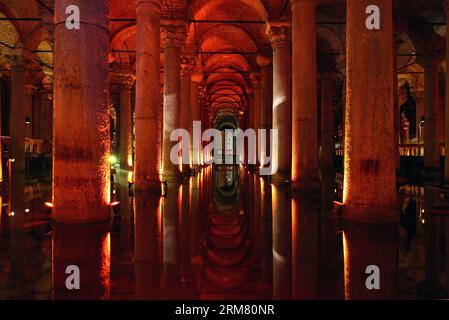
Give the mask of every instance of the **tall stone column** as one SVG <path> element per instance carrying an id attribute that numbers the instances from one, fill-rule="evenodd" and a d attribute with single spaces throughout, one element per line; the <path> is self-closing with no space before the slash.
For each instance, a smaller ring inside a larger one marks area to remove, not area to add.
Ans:
<path id="1" fill-rule="evenodd" d="M 445 124 L 444 128 L 445 132 L 445 157 L 444 178 L 445 184 L 449 184 L 449 72 L 446 71 L 445 76 L 446 93 L 445 96 Z M 449 0 L 445 0 L 444 5 L 446 17 L 447 25 L 449 25 Z M 446 47 L 449 48 L 449 33 L 446 37 Z M 446 50 L 446 62 L 449 63 L 449 50 Z"/>
<path id="2" fill-rule="evenodd" d="M 278 141 L 274 139 L 272 148 L 273 152 L 272 159 L 274 171 L 277 167 L 277 170 L 272 177 L 273 181 L 290 180 L 291 174 L 291 146 L 292 142 L 291 117 L 290 82 L 290 30 L 289 26 L 280 24 L 271 23 L 269 34 L 273 49 L 273 121 L 273 129 L 278 130 Z"/>
<path id="3" fill-rule="evenodd" d="M 292 8 L 292 115 L 292 180 L 294 189 L 305 190 L 315 189 L 319 187 L 318 172 L 318 136 L 317 91 L 317 82 L 316 75 L 317 71 L 316 52 L 316 0 L 292 0 Z"/>
<path id="4" fill-rule="evenodd" d="M 21 51 L 17 53 L 15 62 L 12 64 L 11 73 L 11 101 L 10 124 L 10 159 L 14 159 L 12 166 L 12 172 L 24 172 L 25 170 L 25 111 L 24 107 L 26 103 L 25 89 L 26 83 L 26 66 Z"/>
<path id="5" fill-rule="evenodd" d="M 122 84 L 120 88 L 120 132 L 120 168 L 127 170 L 132 170 L 133 166 L 133 154 L 132 131 L 132 119 L 131 96 L 133 85 L 133 81 L 132 77 L 126 77 L 122 80 Z"/>
<path id="6" fill-rule="evenodd" d="M 266 56 L 258 55 L 257 62 L 261 69 L 261 128 L 266 130 L 266 137 L 265 150 L 262 150 L 262 160 L 264 160 L 266 156 L 269 152 L 270 145 L 269 144 L 269 131 L 272 126 L 272 118 L 273 96 L 273 71 L 272 62 L 271 58 Z"/>
<path id="7" fill-rule="evenodd" d="M 135 113 L 135 148 L 134 181 L 136 190 L 143 190 L 160 191 L 161 188 L 160 183 L 162 148 L 162 111 L 159 92 L 160 88 L 160 19 L 161 13 L 160 0 L 136 0 L 137 7 L 136 12 L 137 21 L 136 50 L 136 90 Z"/>
<path id="8" fill-rule="evenodd" d="M 181 70 L 181 99 L 180 103 L 181 107 L 180 112 L 180 127 L 188 131 L 190 136 L 190 138 L 188 142 L 189 148 L 188 150 L 182 150 L 183 163 L 188 159 L 191 164 L 183 165 L 183 172 L 186 173 L 190 171 L 191 166 L 193 162 L 192 156 L 193 150 L 192 135 L 193 129 L 192 125 L 193 117 L 193 113 L 191 103 L 191 77 L 194 70 L 194 64 L 195 62 L 194 57 L 187 55 L 182 57 Z"/>
<path id="9" fill-rule="evenodd" d="M 396 222 L 400 216 L 397 206 L 397 192 L 396 188 L 394 135 L 393 80 L 392 2 L 388 0 L 361 1 L 347 1 L 346 50 L 346 95 L 345 128 L 343 211 L 343 219 L 371 223 L 385 223 Z M 381 10 L 381 25 L 379 30 L 368 30 L 365 24 L 367 18 L 366 9 L 370 5 L 375 5 Z"/>
<path id="10" fill-rule="evenodd" d="M 25 87 L 25 103 L 23 107 L 25 110 L 25 119 L 24 117 L 25 125 L 25 137 L 28 138 L 32 138 L 34 137 L 33 132 L 34 127 L 37 125 L 34 121 L 33 116 L 33 95 L 35 91 L 35 87 L 31 84 L 27 84 Z"/>
<path id="11" fill-rule="evenodd" d="M 426 176 L 431 176 L 440 169 L 440 152 L 438 134 L 438 118 L 439 114 L 438 110 L 439 100 L 439 80 L 438 71 L 439 63 L 436 59 L 428 58 L 423 61 L 424 73 L 424 102 L 425 114 L 424 137 L 424 166 Z"/>
<path id="12" fill-rule="evenodd" d="M 170 134 L 180 125 L 179 120 L 181 97 L 180 67 L 181 57 L 181 51 L 186 35 L 184 26 L 174 26 L 168 26 L 163 29 L 164 45 L 164 92 L 163 115 L 163 153 L 162 157 L 163 177 L 164 180 L 171 180 L 176 179 L 179 174 L 179 167 L 171 161 L 170 156 L 171 151 L 178 141 L 170 141 Z"/>
<path id="13" fill-rule="evenodd" d="M 200 109 L 199 98 L 199 85 L 202 80 L 202 73 L 197 70 L 191 77 L 191 98 L 192 120 L 195 121 L 201 121 Z M 201 140 L 198 145 L 192 144 L 192 158 L 194 165 L 195 170 L 201 162 Z M 199 133 L 202 134 L 202 132 Z"/>
<path id="14" fill-rule="evenodd" d="M 54 104 L 53 171 L 53 206 L 52 218 L 58 223 L 84 223 L 110 219 L 110 164 L 108 159 L 110 151 L 110 122 L 108 78 L 109 32 L 108 10 L 107 1 L 56 0 L 55 5 L 55 41 L 54 64 Z M 67 18 L 66 9 L 70 5 L 77 5 L 83 14 L 80 29 L 68 30 L 65 23 Z"/>
<path id="15" fill-rule="evenodd" d="M 257 165 L 261 162 L 259 157 L 260 155 L 259 144 L 258 129 L 261 129 L 262 125 L 261 126 L 262 120 L 261 116 L 262 112 L 262 101 L 261 78 L 261 73 L 252 73 L 250 77 L 253 85 L 253 111 L 254 109 L 253 116 L 253 121 L 252 119 L 253 127 L 256 133 L 255 150 L 254 150 L 256 157 L 256 163 Z"/>
<path id="16" fill-rule="evenodd" d="M 333 106 L 333 73 L 323 73 L 321 76 L 321 104 L 320 139 L 320 148 L 319 152 L 320 160 L 320 169 L 323 171 L 332 171 L 335 145 L 335 120 Z"/>

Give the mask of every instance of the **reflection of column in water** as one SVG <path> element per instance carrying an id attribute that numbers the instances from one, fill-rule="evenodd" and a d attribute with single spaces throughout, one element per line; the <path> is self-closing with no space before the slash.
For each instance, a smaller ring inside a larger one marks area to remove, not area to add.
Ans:
<path id="1" fill-rule="evenodd" d="M 384 225 L 372 224 L 352 223 L 345 221 L 344 226 L 343 239 L 344 261 L 345 291 L 345 297 L 347 300 L 352 299 L 395 299 L 397 296 L 398 260 L 398 228 L 397 224 L 382 224 Z M 380 274 L 380 289 L 367 290 L 366 279 L 373 273 L 366 274 L 366 268 L 371 265 L 379 266 Z"/>
<path id="2" fill-rule="evenodd" d="M 154 299 L 160 297 L 160 267 L 161 259 L 159 250 L 161 241 L 161 234 L 159 226 L 161 223 L 161 198 L 148 192 L 136 192 L 134 203 L 134 223 L 135 229 L 134 233 L 135 249 L 135 290 L 137 299 Z"/>
<path id="3" fill-rule="evenodd" d="M 199 191 L 200 175 L 196 174 L 193 178 L 192 176 L 189 181 L 190 195 L 191 219 L 190 241 L 191 247 L 191 256 L 192 258 L 196 257 L 199 253 L 197 243 L 198 245 L 198 236 L 199 210 Z"/>
<path id="4" fill-rule="evenodd" d="M 335 193 L 335 183 L 333 175 L 322 172 L 321 177 L 321 196 L 320 229 L 319 241 L 320 245 L 319 252 L 319 266 L 320 266 L 318 294 L 320 299 L 341 299 L 343 295 L 344 286 L 343 267 L 342 235 L 340 232 L 336 234 L 332 220 L 332 213 L 333 201 Z"/>
<path id="5" fill-rule="evenodd" d="M 191 288 L 193 284 L 192 276 L 191 261 L 191 218 L 190 195 L 190 178 L 188 184 L 183 184 L 180 188 L 180 201 L 179 212 L 180 224 L 181 224 L 179 229 L 180 233 L 180 246 L 181 280 L 183 287 Z"/>
<path id="6" fill-rule="evenodd" d="M 253 247 L 257 255 L 259 251 L 260 245 L 260 232 L 261 216 L 260 212 L 261 208 L 261 186 L 259 178 L 255 173 L 250 177 L 253 181 L 253 185 L 254 189 L 251 194 L 254 198 L 254 207 L 252 213 L 251 211 L 251 216 L 253 228 L 253 237 L 252 239 L 253 243 Z"/>
<path id="7" fill-rule="evenodd" d="M 418 298 L 427 298 L 425 299 L 441 298 L 445 298 L 445 292 L 439 283 L 439 272 L 441 264 L 440 250 L 441 228 L 442 217 L 434 215 L 431 210 L 433 206 L 438 206 L 439 197 L 439 193 L 437 193 L 430 188 L 426 187 L 424 193 L 424 214 L 425 252 L 425 280 L 418 285 Z"/>
<path id="8" fill-rule="evenodd" d="M 292 250 L 291 243 L 291 237 L 292 233 L 291 224 L 291 200 L 288 196 L 287 191 L 287 187 L 273 184 L 271 186 L 272 191 L 273 227 L 273 299 L 291 299 L 291 254 Z"/>
<path id="9" fill-rule="evenodd" d="M 261 259 L 260 263 L 261 267 L 261 279 L 263 287 L 267 289 L 262 291 L 261 299 L 271 299 L 272 297 L 273 256 L 272 243 L 272 214 L 271 191 L 271 186 L 269 182 L 266 178 L 260 178 L 261 190 L 261 205 L 260 242 L 260 255 Z"/>
<path id="10" fill-rule="evenodd" d="M 26 280 L 25 277 L 24 265 L 26 256 L 25 244 L 26 240 L 26 234 L 22 228 L 26 221 L 25 205 L 24 200 L 25 176 L 23 173 L 14 173 L 12 179 L 10 191 L 9 215 L 10 233 L 9 251 L 10 255 L 10 278 L 17 284 L 17 288 L 23 288 L 23 282 Z M 16 293 L 20 295 L 20 292 Z"/>
<path id="11" fill-rule="evenodd" d="M 318 268 L 319 240 L 318 236 L 319 228 L 319 203 L 315 201 L 311 202 L 307 201 L 307 195 L 295 194 L 292 203 L 292 287 L 293 299 L 316 299 L 318 286 Z"/>
<path id="12" fill-rule="evenodd" d="M 182 200 L 182 186 L 175 183 L 169 183 L 167 197 L 163 199 L 163 281 L 164 299 L 172 299 L 177 297 L 180 287 L 180 267 L 179 234 L 179 211 Z"/>
<path id="13" fill-rule="evenodd" d="M 53 224 L 53 298 L 59 300 L 98 299 L 108 299 L 110 296 L 110 242 L 109 223 L 101 223 L 78 225 Z M 80 290 L 68 290 L 66 286 L 66 279 L 71 275 L 66 273 L 66 268 L 71 265 L 78 266 L 80 273 Z"/>

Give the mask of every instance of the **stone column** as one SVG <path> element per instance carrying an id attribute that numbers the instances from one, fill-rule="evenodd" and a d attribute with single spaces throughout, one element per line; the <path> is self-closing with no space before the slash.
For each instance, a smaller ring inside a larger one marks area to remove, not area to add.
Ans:
<path id="1" fill-rule="evenodd" d="M 321 104 L 320 139 L 320 148 L 319 152 L 320 160 L 320 167 L 322 171 L 333 171 L 333 164 L 335 144 L 335 120 L 333 106 L 333 73 L 323 73 L 321 76 Z"/>
<path id="2" fill-rule="evenodd" d="M 438 110 L 439 100 L 439 78 L 438 74 L 439 62 L 435 59 L 429 58 L 424 60 L 423 64 L 424 70 L 424 103 L 425 113 L 424 136 L 424 167 L 426 176 L 432 176 L 440 169 L 440 152 L 438 134 L 438 118 L 439 114 Z"/>
<path id="3" fill-rule="evenodd" d="M 188 142 L 189 148 L 188 150 L 182 150 L 183 163 L 187 160 L 189 161 L 189 164 L 183 166 L 183 173 L 189 173 L 193 162 L 192 160 L 193 146 L 192 140 L 193 126 L 192 128 L 193 115 L 191 103 L 191 77 L 194 70 L 194 65 L 195 61 L 193 56 L 187 55 L 182 57 L 181 70 L 181 89 L 180 102 L 181 106 L 180 115 L 180 127 L 188 131 L 190 136 L 190 138 Z"/>
<path id="4" fill-rule="evenodd" d="M 272 62 L 271 58 L 262 55 L 258 55 L 257 60 L 258 64 L 261 68 L 261 109 L 261 128 L 266 130 L 266 137 L 265 150 L 262 150 L 262 159 L 265 159 L 265 157 L 269 151 L 270 146 L 269 143 L 269 131 L 272 126 L 272 118 L 273 96 L 273 73 Z"/>
<path id="5" fill-rule="evenodd" d="M 132 131 L 132 119 L 131 96 L 133 85 L 134 80 L 130 77 L 126 77 L 122 80 L 122 84 L 120 88 L 120 132 L 120 168 L 127 170 L 132 170 L 133 166 L 133 154 Z"/>
<path id="6" fill-rule="evenodd" d="M 256 133 L 255 155 L 256 153 L 256 165 L 259 165 L 260 161 L 260 152 L 258 142 L 259 144 L 258 133 L 258 129 L 261 129 L 262 125 L 262 101 L 261 78 L 261 73 L 253 73 L 250 75 L 253 86 L 253 111 L 254 109 L 253 116 L 253 128 Z"/>
<path id="7" fill-rule="evenodd" d="M 136 11 L 137 23 L 136 48 L 136 90 L 135 113 L 135 149 L 134 180 L 136 190 L 150 190 L 154 192 L 160 192 L 160 182 L 162 147 L 161 125 L 162 117 L 162 111 L 159 92 L 160 88 L 160 17 L 161 13 L 160 0 L 136 0 L 137 7 Z"/>
<path id="8" fill-rule="evenodd" d="M 318 176 L 318 136 L 317 91 L 317 82 L 316 75 L 317 71 L 316 52 L 316 0 L 292 0 L 292 8 L 292 115 L 292 181 L 294 189 L 303 190 L 317 189 L 319 185 Z"/>
<path id="9" fill-rule="evenodd" d="M 395 161 L 393 93 L 393 79 L 392 2 L 388 0 L 373 0 L 347 1 L 346 60 L 346 90 L 344 172 L 343 208 L 343 218 L 354 221 L 374 223 L 385 223 L 396 222 L 399 217 L 396 186 Z M 378 6 L 382 15 L 380 30 L 370 30 L 366 28 L 365 22 L 367 18 L 366 9 L 370 5 Z"/>
<path id="10" fill-rule="evenodd" d="M 168 26 L 163 29 L 164 45 L 164 81 L 163 126 L 163 153 L 162 157 L 163 161 L 162 165 L 163 169 L 163 180 L 169 180 L 176 179 L 179 174 L 179 167 L 171 161 L 170 156 L 171 151 L 178 141 L 170 141 L 170 134 L 180 125 L 179 120 L 181 98 L 180 85 L 180 71 L 181 49 L 186 35 L 184 26 Z"/>
<path id="11" fill-rule="evenodd" d="M 38 124 L 34 122 L 33 115 L 33 95 L 35 91 L 35 87 L 31 84 L 27 84 L 25 87 L 25 103 L 23 107 L 25 110 L 25 119 L 24 117 L 25 125 L 25 137 L 28 138 L 32 138 L 34 137 L 33 132 L 33 128 Z"/>
<path id="12" fill-rule="evenodd" d="M 195 121 L 201 121 L 200 109 L 199 98 L 199 85 L 202 80 L 202 73 L 197 70 L 191 77 L 191 98 L 192 120 Z M 201 164 L 201 140 L 198 145 L 192 144 L 192 153 L 194 168 L 197 169 L 199 164 Z M 199 133 L 202 134 L 202 132 Z"/>
<path id="13" fill-rule="evenodd" d="M 10 153 L 9 158 L 14 160 L 12 167 L 13 172 L 25 172 L 25 111 L 26 97 L 25 93 L 26 69 L 25 62 L 20 51 L 17 53 L 15 62 L 12 64 L 11 73 L 11 101 L 10 124 Z"/>
<path id="14" fill-rule="evenodd" d="M 444 178 L 445 184 L 449 184 L 449 72 L 446 70 L 445 77 L 445 83 L 446 87 L 445 92 L 445 121 L 444 125 L 445 135 L 444 134 L 445 140 L 445 157 Z M 449 25 L 449 0 L 445 0 L 444 5 L 446 16 L 447 21 L 448 21 L 447 25 Z M 449 63 L 449 50 L 446 50 L 446 63 Z M 449 48 L 449 33 L 446 37 L 446 47 Z"/>
<path id="15" fill-rule="evenodd" d="M 109 34 L 108 7 L 106 1 L 57 0 L 55 4 L 55 41 L 54 64 L 54 104 L 53 171 L 53 206 L 52 218 L 58 223 L 85 223 L 110 219 L 110 164 L 108 159 L 110 151 L 110 121 L 108 79 Z M 77 5 L 83 14 L 80 29 L 68 30 L 65 23 L 67 17 L 66 9 L 69 5 Z"/>
<path id="16" fill-rule="evenodd" d="M 273 49 L 273 121 L 273 129 L 278 130 L 278 141 L 273 140 L 273 153 L 272 158 L 273 166 L 273 170 L 277 170 L 272 177 L 273 180 L 283 181 L 284 180 L 290 180 L 291 174 L 291 145 L 292 141 L 291 120 L 290 80 L 290 28 L 286 25 L 272 23 L 269 33 Z"/>

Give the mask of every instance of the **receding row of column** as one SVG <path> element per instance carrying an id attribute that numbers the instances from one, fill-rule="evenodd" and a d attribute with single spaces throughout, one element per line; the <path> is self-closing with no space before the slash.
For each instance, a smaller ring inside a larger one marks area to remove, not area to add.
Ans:
<path id="1" fill-rule="evenodd" d="M 87 16 L 81 30 L 68 30 L 58 23 L 55 35 L 55 96 L 54 209 L 56 219 L 66 222 L 89 221 L 107 217 L 109 181 L 109 166 L 107 162 L 109 143 L 107 72 L 107 18 L 104 4 L 90 3 L 84 5 L 87 12 L 97 12 L 96 17 Z M 347 7 L 347 100 L 345 122 L 345 217 L 362 221 L 388 221 L 394 218 L 390 211 L 395 201 L 395 185 L 393 135 L 393 83 L 391 2 L 379 0 L 374 3 L 380 7 L 385 17 L 382 30 L 374 32 L 365 28 L 365 3 L 350 2 Z M 285 23 L 270 23 L 270 38 L 272 45 L 272 64 L 261 61 L 261 74 L 253 75 L 254 90 L 249 122 L 255 129 L 271 126 L 279 132 L 279 140 L 274 142 L 273 149 L 277 155 L 273 159 L 276 174 L 272 178 L 273 183 L 291 181 L 296 190 L 314 190 L 318 180 L 318 118 L 316 92 L 317 86 L 315 0 L 298 0 L 292 2 L 293 69 L 290 60 L 290 25 Z M 137 57 L 135 127 L 136 134 L 134 168 L 136 190 L 158 192 L 162 180 L 171 180 L 179 175 L 180 168 L 172 163 L 170 153 L 176 142 L 170 140 L 171 132 L 180 125 L 190 129 L 190 121 L 201 117 L 198 102 L 198 80 L 192 81 L 194 57 L 181 54 L 185 38 L 185 25 L 174 23 L 163 28 L 164 58 L 164 82 L 163 109 L 160 102 L 160 25 L 161 9 L 159 0 L 138 0 L 136 12 L 137 20 L 136 53 Z M 332 81 L 322 80 L 322 149 L 321 161 L 329 167 L 332 125 L 331 94 Z M 121 143 L 125 147 L 121 159 L 129 165 L 130 147 L 129 129 L 124 125 L 126 135 Z M 125 122 L 129 123 L 129 93 L 125 87 L 121 94 Z M 76 41 L 85 42 L 89 60 L 74 54 Z M 63 8 L 67 1 L 60 0 L 57 6 L 56 23 L 63 21 Z M 189 152 L 191 157 L 199 157 L 199 151 L 192 148 Z M 380 205 L 386 209 L 384 213 L 372 212 Z M 75 209 L 77 213 L 63 212 Z M 85 71 L 80 73 L 75 67 Z M 77 187 L 77 192 L 69 192 Z"/>

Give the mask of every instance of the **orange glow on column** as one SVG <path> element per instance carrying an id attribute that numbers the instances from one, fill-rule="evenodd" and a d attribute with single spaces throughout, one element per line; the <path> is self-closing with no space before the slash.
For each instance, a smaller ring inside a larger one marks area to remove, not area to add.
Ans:
<path id="1" fill-rule="evenodd" d="M 345 300 L 348 300 L 350 296 L 349 293 L 349 259 L 347 243 L 346 235 L 344 231 L 343 232 L 342 237 L 343 247 L 344 267 L 344 288 Z"/>
<path id="2" fill-rule="evenodd" d="M 101 260 L 102 264 L 100 272 L 101 281 L 105 290 L 103 299 L 109 299 L 110 297 L 110 280 L 111 248 L 111 244 L 110 233 L 109 231 L 103 240 L 101 255 Z"/>

